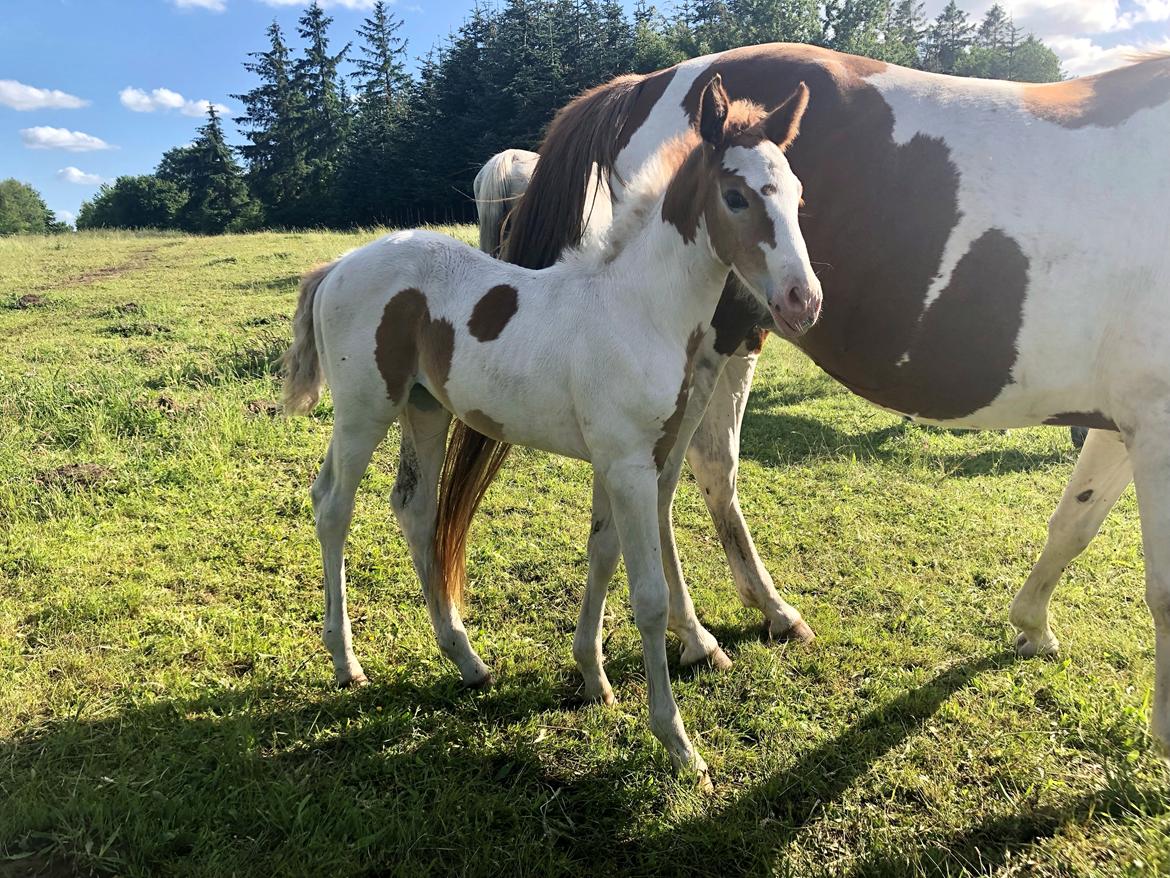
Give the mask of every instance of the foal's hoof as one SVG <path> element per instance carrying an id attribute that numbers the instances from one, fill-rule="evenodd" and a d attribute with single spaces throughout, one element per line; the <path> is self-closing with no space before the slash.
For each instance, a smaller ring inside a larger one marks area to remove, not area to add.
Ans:
<path id="1" fill-rule="evenodd" d="M 696 784 L 696 789 L 700 792 L 707 795 L 713 795 L 715 791 L 713 783 L 708 769 L 705 767 L 697 773 Z"/>
<path id="2" fill-rule="evenodd" d="M 813 641 L 816 635 L 811 627 L 803 619 L 799 619 L 785 630 L 779 630 L 778 626 L 774 626 L 771 620 L 765 620 L 763 628 L 763 638 L 768 641 L 783 641 L 801 643 L 809 643 Z"/>
<path id="3" fill-rule="evenodd" d="M 494 678 L 490 672 L 485 672 L 482 676 L 463 681 L 462 688 L 466 690 L 476 690 L 485 691 L 491 689 L 494 683 Z"/>
<path id="4" fill-rule="evenodd" d="M 1059 643 L 1051 634 L 1039 638 L 1035 641 L 1030 640 L 1024 632 L 1020 632 L 1016 640 L 1016 651 L 1018 656 L 1023 658 L 1044 657 L 1049 657 L 1057 655 L 1059 651 Z"/>
<path id="5" fill-rule="evenodd" d="M 364 673 L 360 673 L 346 680 L 338 681 L 337 685 L 339 689 L 358 688 L 369 685 L 368 677 Z"/>

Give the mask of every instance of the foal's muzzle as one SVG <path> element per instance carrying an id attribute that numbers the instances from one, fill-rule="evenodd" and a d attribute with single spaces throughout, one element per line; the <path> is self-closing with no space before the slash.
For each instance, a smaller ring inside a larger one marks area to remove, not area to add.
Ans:
<path id="1" fill-rule="evenodd" d="M 793 339 L 801 336 L 814 326 L 821 314 L 822 296 L 820 285 L 805 281 L 789 282 L 781 287 L 784 293 L 770 293 L 768 299 L 773 318 L 781 335 Z"/>

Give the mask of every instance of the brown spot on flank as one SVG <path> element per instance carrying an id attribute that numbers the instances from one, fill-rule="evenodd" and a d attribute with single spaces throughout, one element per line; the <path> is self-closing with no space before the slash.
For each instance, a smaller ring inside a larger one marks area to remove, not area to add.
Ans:
<path id="1" fill-rule="evenodd" d="M 1158 106 L 1170 101 L 1170 55 L 1151 57 L 1134 64 L 1099 74 L 1051 84 L 1023 86 L 1022 100 L 1029 112 L 1042 119 L 1072 129 L 1090 126 L 1113 127 L 1121 124 L 1141 110 Z"/>
<path id="2" fill-rule="evenodd" d="M 1092 489 L 1087 489 L 1076 496 L 1077 501 L 1081 503 L 1088 503 L 1092 498 L 1094 493 Z"/>
<path id="3" fill-rule="evenodd" d="M 478 432 L 500 441 L 505 441 L 503 425 L 479 409 L 470 409 L 459 418 L 466 424 Z"/>
<path id="4" fill-rule="evenodd" d="M 518 309 L 518 292 L 515 287 L 507 284 L 502 284 L 493 287 L 481 297 L 474 307 L 467 325 L 471 334 L 481 342 L 485 342 L 497 339 Z"/>
<path id="5" fill-rule="evenodd" d="M 432 392 L 442 401 L 445 397 L 445 387 L 449 374 L 454 349 L 454 328 L 447 319 L 431 319 L 425 295 L 419 289 L 407 288 L 394 295 L 386 305 L 375 335 L 375 356 L 378 368 L 386 385 L 388 398 L 396 404 L 401 403 L 420 372 L 427 378 Z"/>
<path id="6" fill-rule="evenodd" d="M 654 446 L 653 453 L 656 468 L 661 472 L 678 439 L 678 434 L 686 409 L 693 377 L 695 355 L 704 336 L 703 327 L 700 326 L 693 330 L 688 339 L 686 348 L 683 375 L 674 410 L 663 424 L 661 436 Z"/>

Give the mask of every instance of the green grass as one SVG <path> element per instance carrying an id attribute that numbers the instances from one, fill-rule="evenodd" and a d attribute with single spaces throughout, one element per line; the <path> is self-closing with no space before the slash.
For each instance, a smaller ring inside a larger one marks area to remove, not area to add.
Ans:
<path id="1" fill-rule="evenodd" d="M 740 495 L 766 565 L 820 635 L 810 648 L 759 643 L 759 616 L 740 607 L 700 497 L 686 475 L 676 504 L 680 551 L 699 613 L 736 662 L 729 672 L 676 673 L 674 689 L 687 725 L 713 770 L 718 792 L 707 799 L 671 776 L 666 756 L 648 731 L 639 645 L 621 576 L 613 588 L 606 649 L 618 707 L 581 705 L 569 645 L 586 568 L 588 466 L 527 451 L 515 452 L 473 530 L 468 629 L 499 682 L 487 693 L 466 693 L 434 644 L 416 580 L 387 501 L 395 471 L 396 436 L 379 452 L 362 488 L 348 554 L 357 650 L 373 685 L 338 693 L 318 634 L 323 600 L 307 490 L 330 436 L 328 403 L 311 418 L 286 421 L 268 414 L 279 392 L 271 361 L 285 346 L 298 272 L 371 236 L 304 233 L 208 238 L 105 234 L 0 240 L 0 874 L 247 875 L 651 875 L 1150 875 L 1170 873 L 1170 789 L 1145 733 L 1154 662 L 1134 500 L 1128 493 L 1059 589 L 1053 608 L 1063 659 L 1015 661 L 1006 608 L 1043 543 L 1046 522 L 1074 459 L 1064 430 L 953 435 L 908 426 L 850 396 L 791 349 L 768 343 L 745 426 Z"/>

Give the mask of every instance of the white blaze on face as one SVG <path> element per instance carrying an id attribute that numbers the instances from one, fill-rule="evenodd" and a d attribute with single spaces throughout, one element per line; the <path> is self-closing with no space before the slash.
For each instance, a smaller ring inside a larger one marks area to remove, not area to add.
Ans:
<path id="1" fill-rule="evenodd" d="M 799 226 L 798 214 L 801 196 L 801 184 L 791 169 L 782 151 L 774 143 L 763 141 L 754 147 L 732 146 L 724 154 L 723 165 L 726 170 L 743 178 L 746 184 L 763 203 L 772 222 L 776 241 L 774 246 L 761 241 L 772 286 L 785 291 L 794 282 L 806 282 L 815 288 L 816 284 L 804 239 Z"/>

